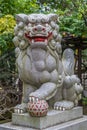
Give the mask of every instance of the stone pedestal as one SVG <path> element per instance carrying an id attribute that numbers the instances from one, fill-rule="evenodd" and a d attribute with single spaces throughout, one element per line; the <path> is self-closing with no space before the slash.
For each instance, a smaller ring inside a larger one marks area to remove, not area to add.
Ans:
<path id="1" fill-rule="evenodd" d="M 27 113 L 23 114 L 19 114 L 13 113 L 12 118 L 12 124 L 17 125 L 28 127 L 32 128 L 41 129 L 47 128 L 58 124 L 66 122 L 72 120 L 77 119 L 82 117 L 83 115 L 82 107 L 77 107 L 75 108 L 74 108 L 70 110 L 64 111 L 50 110 L 47 115 L 48 116 L 42 117 L 32 117 Z"/>
<path id="2" fill-rule="evenodd" d="M 87 116 L 83 116 L 83 114 L 82 107 L 76 107 L 71 110 L 67 111 L 62 111 L 50 110 L 47 115 L 46 117 L 32 117 L 27 113 L 23 114 L 19 114 L 13 113 L 12 120 L 12 122 L 11 123 L 7 123 L 0 125 L 0 130 L 87 130 Z"/>
<path id="3" fill-rule="evenodd" d="M 67 121 L 69 122 L 59 124 L 45 129 L 41 129 L 44 130 L 87 130 L 87 116 L 84 116 L 81 118 L 70 121 Z M 10 123 L 1 124 L 0 126 L 0 130 L 40 130 L 38 129 L 30 128 L 21 126 L 13 125 L 12 125 L 11 121 Z"/>

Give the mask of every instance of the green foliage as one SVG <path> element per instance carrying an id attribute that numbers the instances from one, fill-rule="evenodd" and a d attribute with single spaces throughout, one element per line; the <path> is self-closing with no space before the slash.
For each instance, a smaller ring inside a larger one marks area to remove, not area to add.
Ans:
<path id="1" fill-rule="evenodd" d="M 12 41 L 12 40 L 14 36 L 14 32 L 13 34 L 14 30 L 14 27 L 16 23 L 13 16 L 11 15 L 6 15 L 0 18 L 0 83 L 2 84 L 4 83 L 6 87 L 6 84 L 8 84 L 12 82 L 13 75 L 15 68 L 15 55 L 13 49 L 14 51 L 14 45 Z"/>
<path id="2" fill-rule="evenodd" d="M 0 0 L 0 16 L 1 16 L 5 15 L 10 14 L 14 15 L 20 13 L 27 13 L 25 14 L 29 13 L 27 14 L 37 12 L 39 8 L 39 5 L 35 2 L 38 0 Z"/>
<path id="3" fill-rule="evenodd" d="M 1 34 L 5 33 L 3 34 L 8 33 L 13 33 L 14 31 L 14 27 L 16 24 L 16 23 L 13 16 L 11 15 L 6 15 L 0 18 L 0 34 Z"/>
<path id="4" fill-rule="evenodd" d="M 4 33 L 6 34 L 1 34 L 0 37 L 0 55 L 2 55 L 8 52 L 9 52 L 14 49 L 14 44 L 12 43 L 13 35 L 14 37 L 13 33 L 6 33 L 8 34 Z"/>
<path id="5" fill-rule="evenodd" d="M 5 15 L 4 17 L 0 18 L 0 55 L 2 55 L 8 51 L 12 50 L 13 47 L 14 49 L 14 44 L 13 46 L 12 41 L 14 33 L 13 34 L 14 30 L 14 27 L 16 23 L 13 16 L 11 15 Z"/>
<path id="6" fill-rule="evenodd" d="M 8 69 L 10 65 L 10 70 L 13 68 L 11 64 L 14 63 L 14 54 L 11 55 L 10 58 L 7 58 L 10 52 L 14 49 L 14 45 L 13 44 L 12 39 L 14 35 L 14 27 L 16 23 L 14 19 L 15 14 L 22 13 L 28 14 L 33 13 L 40 13 L 38 12 L 47 13 L 55 13 L 59 15 L 59 21 L 60 29 L 61 33 L 65 36 L 68 32 L 68 34 L 72 34 L 74 36 L 87 37 L 87 0 L 50 0 L 13 0 L 0 0 L 0 53 L 1 59 L 3 59 L 3 55 L 7 54 L 5 58 L 6 58 L 5 60 L 1 60 L 0 63 L 0 68 L 6 67 L 7 65 Z M 7 76 L 3 76 L 3 74 L 2 73 L 2 76 L 5 77 Z"/>
<path id="7" fill-rule="evenodd" d="M 16 12 L 16 8 L 15 7 L 16 1 L 14 0 L 0 0 L 0 16 L 2 16 L 8 14 L 12 14 L 13 16 L 14 12 Z"/>
<path id="8" fill-rule="evenodd" d="M 72 4 L 70 0 L 65 0 L 67 1 L 63 0 L 47 0 L 43 1 L 45 0 L 40 0 L 42 4 L 43 3 L 44 5 L 44 3 L 51 8 L 56 9 L 56 10 L 61 9 L 63 11 L 64 11 L 68 8 L 72 7 L 71 4 Z"/>
<path id="9" fill-rule="evenodd" d="M 9 36 L 12 34 L 8 34 L 8 36 L 12 39 L 8 40 L 7 38 L 7 41 L 5 36 L 4 34 L 5 40 L 2 42 L 5 43 L 5 44 L 0 44 L 1 45 L 3 46 L 0 46 L 1 53 L 0 62 L 0 84 L 4 87 L 9 86 L 9 85 L 13 86 L 12 83 L 13 85 L 16 75 L 15 61 L 15 57 L 14 48 L 12 47 L 10 47 L 6 44 L 8 43 L 9 43 L 11 42 L 9 41 L 13 39 Z"/>
<path id="10" fill-rule="evenodd" d="M 28 14 L 33 13 L 34 13 L 38 12 L 39 8 L 39 6 L 36 2 L 38 1 L 34 0 L 25 0 L 27 1 L 20 0 L 20 5 L 22 2 L 21 11 L 19 12 Z"/>
<path id="11" fill-rule="evenodd" d="M 72 34 L 74 36 L 87 37 L 87 29 L 85 25 L 85 23 L 83 19 L 79 18 L 78 14 L 74 13 L 72 14 L 71 14 L 68 16 L 64 16 L 60 17 L 60 28 L 61 32 L 67 32 L 65 33 Z M 64 33 L 62 34 L 66 35 Z"/>
<path id="12" fill-rule="evenodd" d="M 60 26 L 60 30 L 61 32 L 64 36 L 68 34 L 67 33 L 72 35 L 73 36 L 87 37 L 87 0 L 75 0 L 77 1 L 69 0 L 49 0 L 51 1 L 47 0 L 38 0 L 39 4 L 40 2 L 41 7 L 41 11 L 45 13 L 51 13 L 49 12 L 57 13 L 59 16 L 60 23 L 59 21 Z"/>
<path id="13" fill-rule="evenodd" d="M 87 61 L 87 48 L 86 48 L 83 50 L 82 51 L 83 60 L 86 60 Z M 87 62 L 84 63 L 87 67 Z M 87 71 L 87 68 L 86 69 Z"/>
<path id="14" fill-rule="evenodd" d="M 84 106 L 87 105 L 87 97 L 83 97 L 82 99 L 82 103 Z"/>

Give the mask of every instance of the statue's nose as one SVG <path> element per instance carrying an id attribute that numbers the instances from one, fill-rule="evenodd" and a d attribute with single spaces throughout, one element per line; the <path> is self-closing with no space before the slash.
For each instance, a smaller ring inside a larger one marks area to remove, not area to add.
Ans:
<path id="1" fill-rule="evenodd" d="M 41 31 L 45 32 L 46 31 L 45 27 L 41 26 L 42 25 L 38 25 L 34 27 L 34 31 Z"/>

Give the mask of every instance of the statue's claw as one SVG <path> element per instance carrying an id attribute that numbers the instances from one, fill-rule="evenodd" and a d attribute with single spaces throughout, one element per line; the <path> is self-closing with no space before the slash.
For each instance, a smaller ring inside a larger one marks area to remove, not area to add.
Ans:
<path id="1" fill-rule="evenodd" d="M 27 112 L 27 106 L 24 102 L 23 104 L 18 105 L 14 108 L 14 112 L 20 114 Z"/>
<path id="2" fill-rule="evenodd" d="M 29 102 L 36 102 L 41 99 L 37 98 L 39 97 L 29 96 Z"/>
<path id="3" fill-rule="evenodd" d="M 57 106 L 54 106 L 54 110 L 66 111 L 64 110 L 67 110 L 63 107 L 58 106 L 60 107 Z"/>
<path id="4" fill-rule="evenodd" d="M 24 113 L 25 112 L 21 109 L 16 108 L 15 107 L 14 112 L 20 114 Z"/>
<path id="5" fill-rule="evenodd" d="M 65 110 L 69 110 L 73 108 L 74 107 L 74 103 L 70 101 L 64 101 L 66 100 L 62 101 L 59 101 L 54 104 L 54 109 L 57 110 L 64 111 Z"/>

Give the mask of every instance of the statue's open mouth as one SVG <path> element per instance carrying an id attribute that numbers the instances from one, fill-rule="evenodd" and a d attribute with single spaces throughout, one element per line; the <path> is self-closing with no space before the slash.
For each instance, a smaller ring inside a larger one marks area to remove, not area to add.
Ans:
<path id="1" fill-rule="evenodd" d="M 52 32 L 48 33 L 48 36 L 42 36 L 41 34 L 39 35 L 31 36 L 27 33 L 25 33 L 25 37 L 32 43 L 38 42 L 45 42 L 49 41 L 52 37 Z M 34 42 L 32 42 L 32 41 L 33 41 Z"/>

